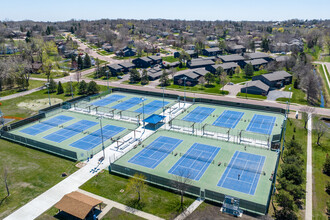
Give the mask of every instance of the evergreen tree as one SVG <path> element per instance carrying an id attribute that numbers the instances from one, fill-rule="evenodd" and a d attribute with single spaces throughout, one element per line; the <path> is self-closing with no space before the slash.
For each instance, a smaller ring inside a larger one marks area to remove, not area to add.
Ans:
<path id="1" fill-rule="evenodd" d="M 141 82 L 142 85 L 145 85 L 149 83 L 148 75 L 146 70 L 144 69 L 142 73 Z"/>
<path id="2" fill-rule="evenodd" d="M 99 93 L 100 88 L 99 87 L 96 83 L 95 81 L 90 81 L 88 84 L 87 90 L 87 94 L 90 95 L 96 94 Z"/>
<path id="3" fill-rule="evenodd" d="M 210 72 L 206 73 L 206 75 L 204 77 L 205 79 L 208 83 L 208 85 L 214 81 L 214 75 L 211 73 Z"/>
<path id="4" fill-rule="evenodd" d="M 51 34 L 51 30 L 49 26 L 47 26 L 46 31 L 46 35 L 50 35 Z"/>
<path id="5" fill-rule="evenodd" d="M 61 82 L 59 81 L 58 83 L 57 94 L 63 94 L 64 92 L 63 87 Z"/>
<path id="6" fill-rule="evenodd" d="M 72 82 L 68 82 L 66 85 L 65 90 L 67 96 L 71 95 L 69 96 L 74 95 L 75 89 L 75 88 Z"/>
<path id="7" fill-rule="evenodd" d="M 75 32 L 73 26 L 71 26 L 70 32 L 73 34 Z"/>
<path id="8" fill-rule="evenodd" d="M 166 69 L 164 69 L 162 74 L 160 78 L 160 79 L 161 86 L 165 87 L 163 86 L 169 86 L 170 84 L 170 80 L 169 80 L 167 72 L 164 70 Z"/>
<path id="9" fill-rule="evenodd" d="M 50 78 L 49 85 L 48 84 L 49 88 L 49 92 L 52 93 L 56 92 L 56 82 L 52 79 L 54 78 Z"/>
<path id="10" fill-rule="evenodd" d="M 254 73 L 253 65 L 250 63 L 249 63 L 244 67 L 245 73 L 245 75 L 248 77 L 252 77 Z"/>
<path id="11" fill-rule="evenodd" d="M 86 52 L 84 59 L 84 66 L 83 64 L 84 68 L 90 68 L 91 66 L 91 60 L 88 54 Z"/>
<path id="12" fill-rule="evenodd" d="M 77 59 L 78 69 L 81 70 L 82 70 L 84 65 L 83 62 L 82 58 L 79 54 L 78 56 L 78 61 Z"/>
<path id="13" fill-rule="evenodd" d="M 265 38 L 262 40 L 261 47 L 262 48 L 264 52 L 268 52 L 270 49 L 269 44 L 270 46 L 270 40 Z"/>
<path id="14" fill-rule="evenodd" d="M 325 162 L 323 166 L 323 171 L 326 175 L 330 176 L 330 158 L 328 154 L 327 153 Z"/>
<path id="15" fill-rule="evenodd" d="M 87 83 L 83 80 L 79 83 L 78 88 L 78 92 L 81 96 L 81 94 L 86 94 L 87 92 L 87 87 L 88 87 Z"/>

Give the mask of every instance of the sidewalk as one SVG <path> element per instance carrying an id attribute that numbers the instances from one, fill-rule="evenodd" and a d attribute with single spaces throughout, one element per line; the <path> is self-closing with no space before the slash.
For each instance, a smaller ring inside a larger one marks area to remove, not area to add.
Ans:
<path id="1" fill-rule="evenodd" d="M 45 86 L 43 86 L 29 90 L 23 92 L 17 93 L 10 95 L 2 97 L 0 97 L 0 101 L 8 100 L 11 99 L 27 95 L 37 91 L 39 91 L 45 88 L 43 87 Z"/>
<path id="2" fill-rule="evenodd" d="M 79 189 L 77 191 L 84 194 L 99 200 L 104 201 L 102 202 L 106 204 L 106 206 L 98 217 L 98 219 L 102 219 L 103 216 L 106 215 L 108 211 L 112 209 L 114 207 L 124 211 L 135 215 L 146 219 L 153 220 L 161 220 L 163 219 L 159 217 L 142 211 L 132 208 L 122 204 L 105 198 L 86 191 Z"/>

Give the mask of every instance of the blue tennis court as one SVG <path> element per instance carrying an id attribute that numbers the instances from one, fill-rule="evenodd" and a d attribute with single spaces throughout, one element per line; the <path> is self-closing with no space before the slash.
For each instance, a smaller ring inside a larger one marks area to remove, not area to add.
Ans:
<path id="1" fill-rule="evenodd" d="M 120 95 L 113 95 L 109 96 L 105 98 L 98 100 L 90 104 L 97 106 L 104 106 L 108 105 L 125 97 L 126 96 Z"/>
<path id="2" fill-rule="evenodd" d="M 48 130 L 54 127 L 56 127 L 60 125 L 73 119 L 75 118 L 63 115 L 60 115 L 53 118 L 43 121 L 39 123 L 26 128 L 20 131 L 20 132 L 31 135 L 36 135 Z"/>
<path id="3" fill-rule="evenodd" d="M 141 151 L 138 153 L 127 162 L 135 164 L 142 166 L 153 169 L 167 157 L 182 141 L 183 140 L 168 137 L 164 136 L 160 136 L 150 144 Z"/>
<path id="4" fill-rule="evenodd" d="M 120 103 L 112 107 L 112 108 L 122 110 L 126 110 L 131 108 L 135 106 L 136 105 L 140 104 L 143 100 L 142 98 L 134 97 L 132 98 L 131 98 Z"/>
<path id="5" fill-rule="evenodd" d="M 261 115 L 255 114 L 253 117 L 246 130 L 248 131 L 257 133 L 270 135 L 272 132 L 274 126 L 275 120 L 276 122 L 276 117 L 270 116 Z"/>
<path id="6" fill-rule="evenodd" d="M 163 101 L 157 100 L 155 100 L 149 103 L 144 106 L 144 113 L 147 114 L 151 114 L 160 109 L 163 107 Z M 139 108 L 134 112 L 143 113 L 143 107 Z M 164 101 L 164 102 L 164 107 L 168 104 L 170 103 L 166 101 Z"/>
<path id="7" fill-rule="evenodd" d="M 103 132 L 103 140 L 105 141 L 111 138 L 121 132 L 125 130 L 125 128 L 112 125 L 107 125 L 103 127 L 102 128 L 102 132 L 101 134 L 101 129 L 98 130 L 86 136 L 71 144 L 70 145 L 70 146 L 84 150 L 88 150 L 92 149 L 102 143 L 102 134 Z"/>
<path id="8" fill-rule="evenodd" d="M 216 120 L 213 124 L 213 125 L 222 127 L 231 128 L 235 128 L 237 124 L 240 120 L 244 114 L 243 112 L 232 111 L 230 110 L 225 110 Z"/>
<path id="9" fill-rule="evenodd" d="M 254 195 L 263 167 L 265 160 L 265 156 L 256 155 L 244 152 L 236 151 L 233 156 L 230 162 L 222 176 L 217 186 L 244 193 Z"/>
<path id="10" fill-rule="evenodd" d="M 215 109 L 216 108 L 210 108 L 198 106 L 188 114 L 181 120 L 184 120 L 199 123 L 203 122 Z"/>
<path id="11" fill-rule="evenodd" d="M 189 149 L 176 163 L 168 172 L 176 175 L 185 177 L 194 180 L 198 181 L 202 176 L 213 160 L 221 148 L 219 147 L 212 146 L 198 143 L 194 143 Z"/>
<path id="12" fill-rule="evenodd" d="M 81 120 L 73 124 L 59 130 L 44 137 L 44 139 L 45 139 L 59 143 L 60 143 L 69 138 L 73 137 L 73 136 L 82 132 L 91 127 L 99 123 L 87 120 Z"/>

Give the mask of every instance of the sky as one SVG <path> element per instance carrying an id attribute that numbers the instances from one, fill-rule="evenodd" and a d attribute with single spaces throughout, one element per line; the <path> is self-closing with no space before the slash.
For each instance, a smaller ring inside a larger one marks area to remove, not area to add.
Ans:
<path id="1" fill-rule="evenodd" d="M 73 19 L 78 20 L 95 20 L 104 18 L 113 19 L 121 18 L 128 19 L 154 19 L 159 18 L 170 19 L 193 20 L 230 20 L 239 21 L 243 20 L 256 21 L 279 21 L 291 19 L 330 19 L 330 0 L 164 0 L 166 1 L 158 0 L 55 0 L 0 0 L 0 21 L 10 20 L 17 21 L 23 20 L 44 21 L 64 21 Z"/>

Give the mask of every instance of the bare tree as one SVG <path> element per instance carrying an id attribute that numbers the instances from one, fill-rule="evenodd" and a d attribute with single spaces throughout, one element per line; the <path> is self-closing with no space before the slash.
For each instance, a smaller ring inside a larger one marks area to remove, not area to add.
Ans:
<path id="1" fill-rule="evenodd" d="M 323 121 L 316 117 L 315 117 L 313 121 L 314 121 L 313 126 L 313 130 L 315 130 L 317 134 L 317 145 L 320 145 L 320 141 L 321 137 L 325 135 L 327 133 L 328 129 L 328 128 Z"/>
<path id="2" fill-rule="evenodd" d="M 203 77 L 201 77 L 197 80 L 199 81 L 199 85 L 200 83 L 203 88 L 206 82 L 205 78 Z"/>
<path id="3" fill-rule="evenodd" d="M 190 178 L 191 174 L 189 170 L 181 169 L 178 170 L 178 175 L 174 175 L 174 177 L 172 183 L 174 188 L 180 193 L 181 197 L 181 208 L 183 211 L 183 201 L 184 203 L 183 197 L 189 187 L 190 183 L 192 182 Z"/>
<path id="4" fill-rule="evenodd" d="M 138 194 L 138 198 L 137 202 L 139 202 L 141 199 L 141 193 L 144 191 L 145 187 L 145 183 L 146 177 L 142 174 L 140 174 L 136 173 L 131 179 L 130 177 L 127 187 L 127 191 L 132 191 L 137 193 Z"/>
<path id="5" fill-rule="evenodd" d="M 302 118 L 304 122 L 304 128 L 306 129 L 307 124 L 309 119 L 311 118 L 313 113 L 314 113 L 315 109 L 313 107 L 305 106 L 300 109 L 300 110 L 302 113 Z"/>
<path id="6" fill-rule="evenodd" d="M 1 200 L 0 201 L 0 206 L 10 195 L 10 193 L 8 183 L 8 169 L 5 167 L 3 171 L 3 179 L 4 185 L 6 189 L 7 195 Z"/>
<path id="7" fill-rule="evenodd" d="M 318 98 L 320 93 L 320 89 L 319 82 L 317 76 L 312 73 L 307 74 L 302 80 L 300 84 L 301 88 L 305 90 L 307 95 L 307 101 L 310 103 L 314 103 Z"/>
<path id="8" fill-rule="evenodd" d="M 75 79 L 77 80 L 78 84 L 80 80 L 82 75 L 81 73 L 82 72 L 78 70 L 75 74 Z"/>

